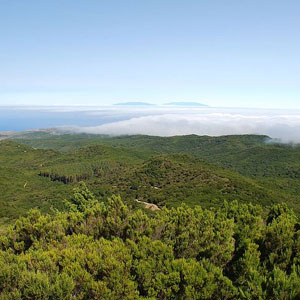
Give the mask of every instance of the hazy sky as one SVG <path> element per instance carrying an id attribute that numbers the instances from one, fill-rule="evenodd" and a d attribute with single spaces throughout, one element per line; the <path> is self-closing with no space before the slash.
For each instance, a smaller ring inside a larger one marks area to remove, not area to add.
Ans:
<path id="1" fill-rule="evenodd" d="M 94 105 L 109 104 L 122 101 L 146 101 L 154 103 L 161 103 L 173 101 L 198 101 L 213 106 L 262 107 L 279 108 L 300 108 L 300 0 L 293 0 L 180 0 L 121 0 L 117 1 L 87 0 L 53 0 L 49 1 L 31 0 L 0 0 L 0 104 L 10 104 L 69 105 L 73 104 Z"/>

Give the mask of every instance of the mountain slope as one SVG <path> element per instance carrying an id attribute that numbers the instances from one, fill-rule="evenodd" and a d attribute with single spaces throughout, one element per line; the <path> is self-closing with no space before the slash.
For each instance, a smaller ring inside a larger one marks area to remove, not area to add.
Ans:
<path id="1" fill-rule="evenodd" d="M 15 139 L 16 141 L 40 148 L 47 149 L 53 149 L 64 152 L 68 152 L 80 147 L 91 145 L 103 144 L 133 149 L 150 154 L 177 153 L 182 153 L 192 155 L 217 165 L 234 170 L 245 176 L 254 177 L 252 178 L 261 177 L 299 178 L 300 174 L 300 147 L 273 143 L 268 136 L 243 135 L 215 137 L 191 135 L 183 136 L 165 137 L 143 136 L 144 135 L 111 137 L 102 135 L 72 134 L 54 135 L 46 132 L 26 134 Z"/>
<path id="2" fill-rule="evenodd" d="M 121 194 L 125 202 L 137 207 L 136 199 L 163 206 L 177 206 L 183 202 L 191 206 L 200 205 L 205 207 L 218 206 L 225 200 L 258 203 L 266 207 L 273 203 L 286 202 L 298 212 L 299 208 L 299 184 L 292 189 L 289 182 L 281 180 L 281 186 L 277 188 L 271 181 L 243 176 L 236 172 L 204 161 L 194 156 L 178 153 L 156 154 L 157 151 L 142 150 L 142 147 L 132 147 L 126 148 L 104 145 L 96 145 L 80 148 L 68 153 L 62 153 L 51 150 L 41 150 L 7 140 L 0 142 L 0 169 L 1 173 L 0 184 L 1 191 L 0 198 L 0 214 L 1 222 L 9 222 L 34 207 L 38 207 L 48 212 L 53 208 L 63 209 L 63 199 L 68 198 L 73 188 L 83 179 L 98 197 L 105 198 L 113 194 Z M 133 136 L 133 141 L 137 139 Z M 127 141 L 131 138 L 127 137 Z"/>

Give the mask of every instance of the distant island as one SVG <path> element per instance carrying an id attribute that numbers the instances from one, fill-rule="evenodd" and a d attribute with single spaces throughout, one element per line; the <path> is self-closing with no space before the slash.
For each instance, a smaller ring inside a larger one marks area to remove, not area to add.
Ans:
<path id="1" fill-rule="evenodd" d="M 154 106 L 155 104 L 148 103 L 144 102 L 125 102 L 121 103 L 117 103 L 113 105 L 122 106 Z"/>
<path id="2" fill-rule="evenodd" d="M 190 106 L 197 107 L 195 106 L 200 107 L 207 107 L 207 105 L 196 102 L 170 102 L 172 103 L 167 103 L 163 105 L 176 106 Z"/>

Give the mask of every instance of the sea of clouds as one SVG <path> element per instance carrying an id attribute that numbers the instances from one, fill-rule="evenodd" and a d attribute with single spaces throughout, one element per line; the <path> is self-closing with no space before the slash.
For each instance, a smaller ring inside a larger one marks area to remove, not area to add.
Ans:
<path id="1" fill-rule="evenodd" d="M 55 107 L 0 107 L 0 132 L 13 130 L 20 131 L 35 129 L 55 128 L 61 132 L 119 135 L 127 135 L 140 134 L 160 136 L 186 135 L 191 134 L 215 136 L 238 134 L 254 134 L 265 135 L 284 143 L 300 143 L 300 110 L 251 109 L 241 108 L 184 107 L 155 106 L 151 107 L 121 107 L 117 106 L 95 107 Z"/>
<path id="2" fill-rule="evenodd" d="M 85 110 L 86 117 L 91 116 L 99 116 L 99 121 L 105 118 L 110 121 L 113 117 L 114 122 L 106 122 L 98 126 L 87 126 L 83 127 L 75 126 L 59 128 L 62 130 L 66 130 L 78 133 L 121 135 L 143 134 L 148 135 L 163 136 L 186 135 L 191 134 L 215 136 L 238 134 L 255 134 L 266 135 L 285 143 L 300 143 L 300 111 L 292 110 L 252 109 L 230 108 L 180 108 L 174 107 L 136 108 L 132 107 L 120 108 L 113 107 L 111 108 L 101 108 L 90 110 Z"/>

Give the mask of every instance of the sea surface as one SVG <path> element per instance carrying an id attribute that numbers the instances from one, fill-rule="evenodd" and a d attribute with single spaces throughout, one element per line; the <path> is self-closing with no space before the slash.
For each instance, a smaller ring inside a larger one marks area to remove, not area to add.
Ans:
<path id="1" fill-rule="evenodd" d="M 7 131 L 20 131 L 49 128 L 58 127 L 70 127 L 74 126 L 78 127 L 97 126 L 104 124 L 128 119 L 132 115 L 117 113 L 113 110 L 105 108 L 103 109 L 79 108 L 52 108 L 8 107 L 0 107 L 0 132 Z"/>

